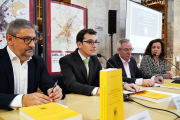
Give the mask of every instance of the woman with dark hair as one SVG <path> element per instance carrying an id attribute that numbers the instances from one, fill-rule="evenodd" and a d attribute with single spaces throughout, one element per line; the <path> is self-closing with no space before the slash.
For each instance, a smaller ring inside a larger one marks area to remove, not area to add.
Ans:
<path id="1" fill-rule="evenodd" d="M 167 70 L 167 67 L 164 59 L 163 58 L 165 55 L 165 46 L 164 42 L 160 39 L 154 39 L 156 40 L 152 40 L 148 45 L 143 56 L 143 58 L 140 65 L 140 70 L 144 73 L 154 76 L 161 76 L 166 79 L 172 78 L 173 77 L 173 73 L 172 72 Z"/>

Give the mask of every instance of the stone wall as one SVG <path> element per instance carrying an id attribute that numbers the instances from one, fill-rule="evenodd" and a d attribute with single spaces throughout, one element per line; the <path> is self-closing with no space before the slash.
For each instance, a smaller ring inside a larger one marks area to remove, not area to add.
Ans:
<path id="1" fill-rule="evenodd" d="M 175 63 L 173 64 L 177 63 L 179 63 L 175 65 L 179 65 L 180 48 L 180 1 L 178 0 L 174 0 L 174 6 L 172 11 L 174 12 L 174 25 L 173 30 L 174 34 L 172 35 L 174 35 L 173 44 L 172 49 L 173 47 L 173 52 L 175 56 L 179 56 L 175 58 L 173 62 Z M 179 69 L 178 71 L 175 67 L 174 69 L 176 70 L 176 75 L 179 75 Z M 176 63 L 175 61 L 176 59 Z"/>
<path id="2" fill-rule="evenodd" d="M 173 1 L 175 0 L 169 0 L 168 3 L 167 18 L 167 51 L 166 49 L 167 54 L 167 58 L 172 62 L 173 62 L 173 49 L 174 43 L 173 45 L 174 33 L 174 9 L 173 11 L 174 6 L 174 2 Z M 167 63 L 167 66 L 169 70 L 171 69 L 171 65 Z"/>
<path id="3" fill-rule="evenodd" d="M 173 28 L 174 36 L 174 38 L 173 41 L 174 39 L 173 43 L 174 47 L 173 45 L 173 52 L 178 54 L 179 56 L 180 54 L 180 1 L 178 0 L 174 0 L 174 9 L 173 7 L 174 15 L 174 28 L 173 26 L 174 30 Z"/>
<path id="4" fill-rule="evenodd" d="M 178 0 L 168 0 L 168 7 L 167 14 L 168 12 L 167 19 L 167 57 L 168 59 L 179 67 L 179 63 L 180 49 L 180 1 Z M 173 66 L 171 64 L 167 63 L 168 69 L 174 72 L 175 75 L 179 75 L 179 70 L 178 70 Z"/>
<path id="5" fill-rule="evenodd" d="M 110 51 L 110 42 L 108 34 L 108 16 L 108 12 L 109 6 L 107 6 L 108 4 L 108 0 L 71 0 L 71 3 L 77 5 L 81 6 L 88 9 L 88 28 L 91 28 L 97 31 L 97 38 L 100 43 L 100 44 L 97 49 L 97 53 L 99 53 L 106 57 L 107 59 L 110 54 L 109 49 Z M 99 59 L 102 64 L 103 67 L 105 67 L 105 61 L 101 58 Z"/>

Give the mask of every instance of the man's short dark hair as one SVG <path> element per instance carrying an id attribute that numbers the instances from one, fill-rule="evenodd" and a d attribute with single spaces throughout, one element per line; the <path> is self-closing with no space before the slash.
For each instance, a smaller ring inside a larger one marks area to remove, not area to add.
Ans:
<path id="1" fill-rule="evenodd" d="M 92 35 L 96 35 L 97 32 L 95 30 L 91 29 L 82 29 L 77 35 L 76 40 L 76 44 L 78 42 L 82 42 L 84 38 L 84 35 L 87 33 Z"/>

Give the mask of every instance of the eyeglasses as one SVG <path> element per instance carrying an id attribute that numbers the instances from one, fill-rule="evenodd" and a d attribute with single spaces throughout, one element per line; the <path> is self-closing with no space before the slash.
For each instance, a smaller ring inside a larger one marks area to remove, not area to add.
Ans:
<path id="1" fill-rule="evenodd" d="M 131 49 L 124 48 L 126 49 L 118 48 L 126 52 L 130 51 L 130 52 L 134 50 L 134 48 L 129 48 Z"/>
<path id="2" fill-rule="evenodd" d="M 10 35 L 16 38 L 18 38 L 24 40 L 24 43 L 28 45 L 29 43 L 30 45 L 31 41 L 33 41 L 35 45 L 36 42 L 37 44 L 38 38 L 34 38 L 32 39 L 28 37 L 29 38 L 23 38 L 12 35 Z"/>
<path id="3" fill-rule="evenodd" d="M 81 42 L 86 42 L 90 45 L 92 45 L 96 44 L 97 46 L 101 43 L 96 41 L 95 42 L 93 41 L 83 41 Z"/>

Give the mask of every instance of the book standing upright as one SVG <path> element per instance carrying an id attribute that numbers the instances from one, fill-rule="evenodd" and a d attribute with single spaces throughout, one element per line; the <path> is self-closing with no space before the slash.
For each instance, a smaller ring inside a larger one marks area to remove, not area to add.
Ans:
<path id="1" fill-rule="evenodd" d="M 124 120 L 124 112 L 123 95 L 122 77 L 122 69 L 108 69 L 100 71 L 100 120 Z"/>

